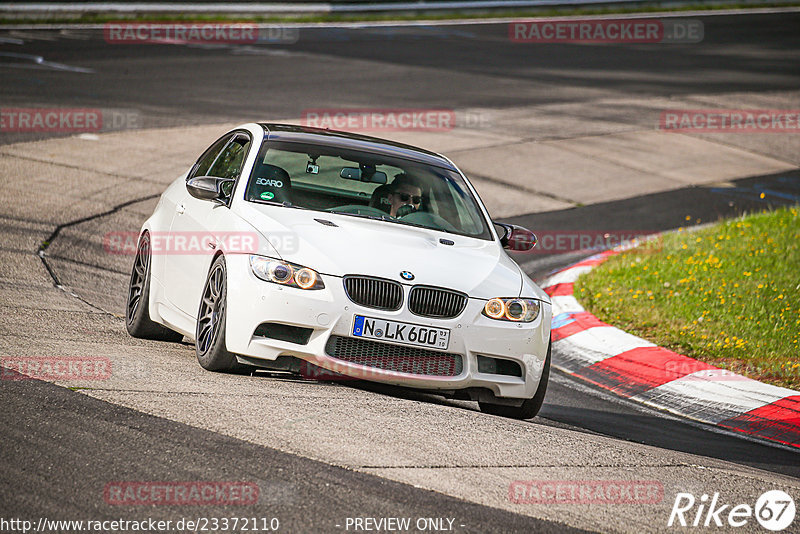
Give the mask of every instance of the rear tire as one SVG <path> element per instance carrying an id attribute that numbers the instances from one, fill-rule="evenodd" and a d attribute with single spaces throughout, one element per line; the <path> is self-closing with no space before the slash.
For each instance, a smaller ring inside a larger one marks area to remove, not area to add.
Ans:
<path id="1" fill-rule="evenodd" d="M 183 336 L 150 319 L 149 310 L 149 298 L 151 279 L 151 253 L 149 232 L 145 232 L 140 236 L 130 280 L 126 309 L 126 328 L 129 334 L 134 337 L 146 339 L 177 342 L 182 340 Z"/>
<path id="2" fill-rule="evenodd" d="M 198 361 L 203 368 L 210 371 L 241 373 L 251 372 L 252 368 L 238 363 L 235 355 L 227 350 L 225 341 L 226 327 L 227 276 L 225 257 L 220 254 L 212 264 L 203 291 L 198 315 L 196 331 L 196 353 Z"/>
<path id="3" fill-rule="evenodd" d="M 543 370 L 537 390 L 534 397 L 525 400 L 521 406 L 513 406 L 494 404 L 483 402 L 479 402 L 480 410 L 485 413 L 509 418 L 520 419 L 530 419 L 536 416 L 542 407 L 548 385 L 550 368 L 552 343 L 550 341 L 548 348 Z"/>

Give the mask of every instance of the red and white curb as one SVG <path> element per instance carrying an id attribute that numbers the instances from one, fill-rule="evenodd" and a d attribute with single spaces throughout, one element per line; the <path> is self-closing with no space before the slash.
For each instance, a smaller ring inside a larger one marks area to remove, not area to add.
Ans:
<path id="1" fill-rule="evenodd" d="M 670 351 L 604 323 L 581 307 L 573 294 L 573 286 L 578 278 L 624 249 L 620 248 L 597 254 L 553 274 L 541 285 L 551 297 L 553 310 L 552 331 L 553 347 L 561 357 L 551 365 L 563 371 L 627 398 L 692 419 L 720 427 L 731 431 L 800 449 L 800 392 L 759 382 Z"/>

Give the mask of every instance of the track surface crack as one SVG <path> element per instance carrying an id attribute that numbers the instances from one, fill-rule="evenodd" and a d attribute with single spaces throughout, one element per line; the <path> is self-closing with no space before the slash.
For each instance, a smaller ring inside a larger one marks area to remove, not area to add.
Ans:
<path id="1" fill-rule="evenodd" d="M 157 198 L 161 194 L 152 194 L 146 196 L 135 198 L 116 205 L 110 209 L 100 213 L 83 217 L 58 225 L 45 240 L 41 242 L 36 252 L 52 280 L 54 286 L 62 290 L 87 305 L 108 315 L 116 317 L 116 315 L 90 302 L 71 291 L 61 284 L 61 282 L 54 270 L 48 261 L 46 252 L 49 247 L 60 234 L 63 229 L 114 214 L 128 206 Z"/>

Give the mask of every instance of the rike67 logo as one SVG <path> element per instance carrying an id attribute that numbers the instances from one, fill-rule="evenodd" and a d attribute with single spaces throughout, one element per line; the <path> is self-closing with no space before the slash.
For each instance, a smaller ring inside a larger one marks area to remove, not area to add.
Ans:
<path id="1" fill-rule="evenodd" d="M 784 530 L 791 525 L 795 517 L 796 509 L 793 498 L 782 490 L 772 490 L 764 493 L 757 499 L 754 506 L 744 503 L 736 505 L 724 502 L 719 493 L 715 493 L 710 497 L 704 493 L 698 500 L 692 493 L 678 493 L 674 502 L 667 525 L 669 527 L 742 527 L 750 524 L 754 517 L 763 528 L 776 532 Z"/>

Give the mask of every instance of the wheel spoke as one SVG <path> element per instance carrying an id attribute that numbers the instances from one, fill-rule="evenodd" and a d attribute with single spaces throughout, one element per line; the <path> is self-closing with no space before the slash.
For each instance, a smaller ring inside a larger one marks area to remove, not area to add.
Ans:
<path id="1" fill-rule="evenodd" d="M 210 327 L 211 323 L 206 324 L 198 337 L 198 345 L 200 348 L 200 352 L 206 352 L 210 343 L 212 330 Z"/>
<path id="2" fill-rule="evenodd" d="M 144 273 L 149 265 L 149 249 L 146 247 L 141 247 L 137 253 L 136 263 L 139 268 L 140 272 Z"/>
<path id="3" fill-rule="evenodd" d="M 215 299 L 219 297 L 221 293 L 221 269 L 216 269 L 214 275 L 212 282 L 213 292 Z"/>
<path id="4" fill-rule="evenodd" d="M 139 301 L 138 297 L 130 303 L 128 307 L 128 312 L 127 316 L 128 318 L 132 318 L 135 313 L 139 303 Z"/>
<path id="5" fill-rule="evenodd" d="M 222 265 L 216 264 L 208 275 L 198 313 L 196 343 L 199 356 L 208 353 L 216 344 L 224 311 L 224 302 L 222 298 L 225 282 L 225 270 Z"/>
<path id="6" fill-rule="evenodd" d="M 213 324 L 211 320 L 208 321 L 203 323 L 200 329 L 200 336 L 204 335 L 208 330 L 211 330 L 212 324 Z"/>
<path id="7" fill-rule="evenodd" d="M 140 241 L 134 263 L 131 276 L 126 314 L 129 322 L 133 321 L 143 295 L 149 264 L 149 240 L 145 234 Z"/>

